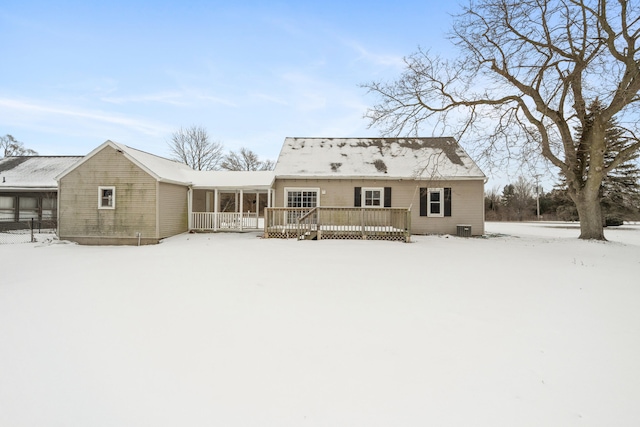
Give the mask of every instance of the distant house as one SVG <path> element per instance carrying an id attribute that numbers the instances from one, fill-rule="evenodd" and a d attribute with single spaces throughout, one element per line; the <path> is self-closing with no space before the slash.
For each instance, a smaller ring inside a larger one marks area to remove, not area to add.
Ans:
<path id="1" fill-rule="evenodd" d="M 57 187 L 56 176 L 76 162 L 83 158 L 80 156 L 17 156 L 0 159 L 0 230 L 28 228 L 32 218 L 38 227 L 55 228 L 57 212 Z"/>
<path id="2" fill-rule="evenodd" d="M 286 138 L 274 171 L 247 172 L 195 171 L 185 165 L 113 142 L 107 141 L 58 176 L 58 232 L 60 238 L 86 244 L 151 244 L 170 236 L 188 231 L 238 231 L 263 228 L 265 237 L 332 238 L 371 238 L 409 240 L 410 234 L 460 234 L 460 226 L 470 235 L 484 234 L 484 185 L 486 177 L 453 138 Z"/>
<path id="3" fill-rule="evenodd" d="M 410 210 L 410 232 L 414 234 L 456 234 L 459 226 L 464 226 L 467 231 L 474 235 L 482 235 L 484 231 L 484 184 L 487 177 L 452 137 L 437 138 L 286 138 L 275 167 L 274 206 L 283 208 L 336 207 L 377 208 L 405 208 Z"/>

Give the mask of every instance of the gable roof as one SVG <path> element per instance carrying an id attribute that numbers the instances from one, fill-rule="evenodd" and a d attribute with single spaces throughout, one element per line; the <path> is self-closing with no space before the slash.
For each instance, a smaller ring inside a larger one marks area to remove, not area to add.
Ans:
<path id="1" fill-rule="evenodd" d="M 56 177 L 58 181 L 73 170 L 81 165 L 103 149 L 108 146 L 120 152 L 129 160 L 138 166 L 158 181 L 185 185 L 189 185 L 191 182 L 193 170 L 185 164 L 158 156 L 142 151 L 108 140 L 89 153 L 79 162 L 66 170 Z"/>
<path id="2" fill-rule="evenodd" d="M 389 179 L 485 179 L 486 177 L 477 165 L 452 137 L 426 138 L 297 138 L 287 137 L 285 141 L 276 164 L 275 173 L 277 178 L 366 178 Z"/>
<path id="3" fill-rule="evenodd" d="M 123 145 L 112 141 L 108 140 L 75 163 L 55 178 L 59 180 L 106 147 L 110 147 L 120 152 L 129 160 L 138 166 L 158 181 L 201 188 L 262 190 L 271 188 L 274 178 L 274 171 L 197 171 L 185 164 L 177 161 L 168 159 Z"/>
<path id="4" fill-rule="evenodd" d="M 17 191 L 21 190 L 30 191 L 42 190 L 40 191 L 57 190 L 56 176 L 83 158 L 80 156 L 14 156 L 0 159 L 0 191 Z"/>

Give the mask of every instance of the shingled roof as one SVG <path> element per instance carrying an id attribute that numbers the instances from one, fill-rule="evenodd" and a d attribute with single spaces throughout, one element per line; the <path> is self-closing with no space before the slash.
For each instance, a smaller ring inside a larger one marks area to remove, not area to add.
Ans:
<path id="1" fill-rule="evenodd" d="M 37 190 L 53 190 L 57 189 L 57 183 L 55 179 L 57 175 L 82 159 L 82 156 L 14 156 L 0 159 L 0 191 Z"/>
<path id="2" fill-rule="evenodd" d="M 428 138 L 295 138 L 287 137 L 285 141 L 276 165 L 275 173 L 278 178 L 367 178 L 390 179 L 484 179 L 485 175 L 476 164 L 452 137 Z"/>

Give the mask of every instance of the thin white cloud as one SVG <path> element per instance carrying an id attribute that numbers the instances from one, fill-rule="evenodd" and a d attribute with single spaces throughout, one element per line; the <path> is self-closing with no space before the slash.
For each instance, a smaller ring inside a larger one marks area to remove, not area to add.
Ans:
<path id="1" fill-rule="evenodd" d="M 138 95 L 115 97 L 105 97 L 99 98 L 104 102 L 115 104 L 142 103 L 153 102 L 158 102 L 178 106 L 185 106 L 189 104 L 182 100 L 183 96 L 180 92 L 160 92 L 162 93 Z"/>
<path id="2" fill-rule="evenodd" d="M 87 110 L 64 106 L 53 106 L 31 101 L 26 101 L 4 98 L 0 98 L 0 111 L 7 110 L 2 114 L 6 117 L 19 111 L 21 116 L 28 115 L 34 120 L 53 119 L 62 117 L 74 119 L 81 119 L 126 127 L 146 135 L 158 135 L 168 131 L 163 125 L 127 117 L 117 114 L 98 111 Z"/>
<path id="3" fill-rule="evenodd" d="M 398 55 L 380 54 L 374 53 L 368 50 L 358 42 L 351 40 L 343 40 L 343 43 L 348 47 L 357 52 L 358 56 L 355 61 L 365 61 L 376 65 L 388 67 L 388 66 L 402 68 L 404 65 L 403 57 Z"/>
<path id="4" fill-rule="evenodd" d="M 281 105 L 286 106 L 290 104 L 285 100 L 279 97 L 277 97 L 263 93 L 253 92 L 255 93 L 249 93 L 250 98 L 266 101 L 269 103 Z"/>
<path id="5" fill-rule="evenodd" d="M 101 97 L 102 101 L 119 105 L 131 103 L 161 103 L 181 107 L 191 107 L 195 103 L 203 101 L 207 103 L 218 104 L 233 107 L 237 105 L 223 98 L 213 96 L 205 95 L 200 91 L 194 90 L 187 90 L 185 91 L 172 91 L 117 97 Z"/>

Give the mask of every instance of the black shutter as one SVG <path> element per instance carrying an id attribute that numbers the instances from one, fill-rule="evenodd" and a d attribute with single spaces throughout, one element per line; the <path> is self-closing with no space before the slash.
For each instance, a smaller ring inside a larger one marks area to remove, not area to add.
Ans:
<path id="1" fill-rule="evenodd" d="M 420 216 L 427 216 L 427 203 L 428 189 L 426 188 L 420 188 L 419 190 L 420 204 Z"/>
<path id="2" fill-rule="evenodd" d="M 357 207 L 361 207 L 361 187 L 355 187 L 354 190 L 354 206 Z"/>
<path id="3" fill-rule="evenodd" d="M 452 193 L 451 188 L 444 188 L 444 217 L 451 216 L 451 209 L 452 205 L 451 204 Z"/>
<path id="4" fill-rule="evenodd" d="M 384 187 L 384 207 L 391 207 L 391 187 Z"/>

